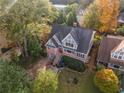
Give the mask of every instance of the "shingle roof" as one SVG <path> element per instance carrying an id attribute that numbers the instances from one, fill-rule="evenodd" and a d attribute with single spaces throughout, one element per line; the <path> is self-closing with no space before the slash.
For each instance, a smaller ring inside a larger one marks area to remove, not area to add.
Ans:
<path id="1" fill-rule="evenodd" d="M 97 60 L 102 62 L 109 63 L 110 62 L 115 63 L 121 65 L 123 64 L 121 64 L 117 61 L 109 60 L 111 59 L 110 56 L 112 50 L 119 45 L 124 38 L 120 38 L 119 36 L 119 38 L 115 37 L 107 36 L 108 37 L 104 37 L 101 42 L 99 49 Z"/>
<path id="2" fill-rule="evenodd" d="M 52 41 L 56 47 L 58 47 L 58 43 L 56 42 L 54 38 L 51 38 Z"/>
<path id="3" fill-rule="evenodd" d="M 78 29 L 79 33 L 78 31 L 79 43 L 77 50 L 78 51 L 83 53 L 87 53 L 88 51 L 91 38 L 92 38 L 93 32 L 92 30 L 84 29 Z"/>
<path id="4" fill-rule="evenodd" d="M 87 54 L 86 53 L 88 52 L 90 41 L 92 37 L 93 33 L 93 31 L 88 29 L 78 28 L 79 27 L 75 28 L 66 26 L 58 25 L 53 25 L 53 27 L 52 31 L 50 35 L 50 38 L 52 38 L 55 34 L 56 36 L 59 40 L 60 42 L 70 33 L 75 40 L 78 45 L 77 51 L 83 53 Z"/>

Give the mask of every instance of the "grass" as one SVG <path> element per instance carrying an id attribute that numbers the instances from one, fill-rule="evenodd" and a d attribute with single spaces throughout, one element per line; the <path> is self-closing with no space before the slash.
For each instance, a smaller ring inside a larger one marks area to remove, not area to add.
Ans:
<path id="1" fill-rule="evenodd" d="M 57 93 L 101 93 L 95 86 L 93 82 L 93 81 L 94 74 L 92 73 L 87 74 L 89 73 L 86 74 L 80 74 L 77 72 L 73 72 L 69 70 L 63 70 L 59 75 L 59 87 Z M 76 77 L 78 80 L 78 84 L 73 84 L 72 82 L 70 83 L 66 82 L 72 77 Z"/>

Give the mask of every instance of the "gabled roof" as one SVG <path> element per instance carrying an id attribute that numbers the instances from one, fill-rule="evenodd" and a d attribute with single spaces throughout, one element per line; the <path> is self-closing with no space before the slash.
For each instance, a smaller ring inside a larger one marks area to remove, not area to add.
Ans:
<path id="1" fill-rule="evenodd" d="M 117 47 L 118 45 L 119 47 L 119 45 L 122 41 L 123 39 L 124 41 L 124 38 L 123 37 L 113 36 L 106 36 L 108 37 L 103 37 L 103 38 L 100 44 L 98 55 L 97 60 L 102 62 L 109 63 L 110 62 L 115 63 L 119 65 L 122 65 L 119 61 L 115 60 L 111 60 L 111 51 Z"/>
<path id="2" fill-rule="evenodd" d="M 57 24 L 53 25 L 53 26 L 52 30 L 50 34 L 50 38 L 52 38 L 55 34 L 56 36 L 61 43 L 63 39 L 69 34 L 71 34 L 71 35 L 74 39 L 76 42 L 78 46 L 77 50 L 76 51 L 83 53 L 87 53 L 88 49 L 89 49 L 89 45 L 93 34 L 93 30 L 85 29 L 77 27 L 76 28 L 72 27 L 65 26 L 61 25 L 55 25 Z"/>
<path id="3" fill-rule="evenodd" d="M 119 45 L 112 50 L 112 52 L 117 52 L 124 48 L 124 40 L 122 40 Z"/>

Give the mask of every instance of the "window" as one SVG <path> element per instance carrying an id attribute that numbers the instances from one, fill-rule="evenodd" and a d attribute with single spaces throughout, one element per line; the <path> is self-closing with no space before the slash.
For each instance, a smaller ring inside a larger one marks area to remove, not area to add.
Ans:
<path id="1" fill-rule="evenodd" d="M 114 58 L 117 58 L 117 55 L 114 55 Z"/>
<path id="2" fill-rule="evenodd" d="M 77 56 L 80 57 L 84 58 L 84 54 L 78 53 L 77 52 Z"/>
<path id="3" fill-rule="evenodd" d="M 122 59 L 122 56 L 119 56 L 118 59 Z"/>
<path id="4" fill-rule="evenodd" d="M 66 46 L 73 47 L 73 44 L 69 43 L 66 43 Z"/>
<path id="5" fill-rule="evenodd" d="M 115 68 L 119 69 L 121 67 L 117 65 L 114 65 L 114 69 Z"/>
<path id="6" fill-rule="evenodd" d="M 72 53 L 72 51 L 68 50 L 67 51 L 68 53 Z"/>

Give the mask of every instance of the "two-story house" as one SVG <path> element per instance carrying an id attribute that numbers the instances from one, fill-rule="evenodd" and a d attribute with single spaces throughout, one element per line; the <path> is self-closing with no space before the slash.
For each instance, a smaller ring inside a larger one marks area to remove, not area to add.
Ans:
<path id="1" fill-rule="evenodd" d="M 77 27 L 71 27 L 59 25 L 53 25 L 48 42 L 46 44 L 47 53 L 49 58 L 53 60 L 57 58 L 59 56 L 68 56 L 74 58 L 83 62 L 87 62 L 87 59 L 90 51 L 93 44 L 93 42 L 95 31 L 87 29 L 85 29 Z M 58 64 L 58 62 L 55 63 Z"/>
<path id="2" fill-rule="evenodd" d="M 122 71 L 124 71 L 124 37 L 118 36 L 106 36 L 108 37 L 104 37 L 101 42 L 99 49 L 97 61 L 98 61 L 98 64 L 102 64 L 107 67 L 115 69 Z"/>

